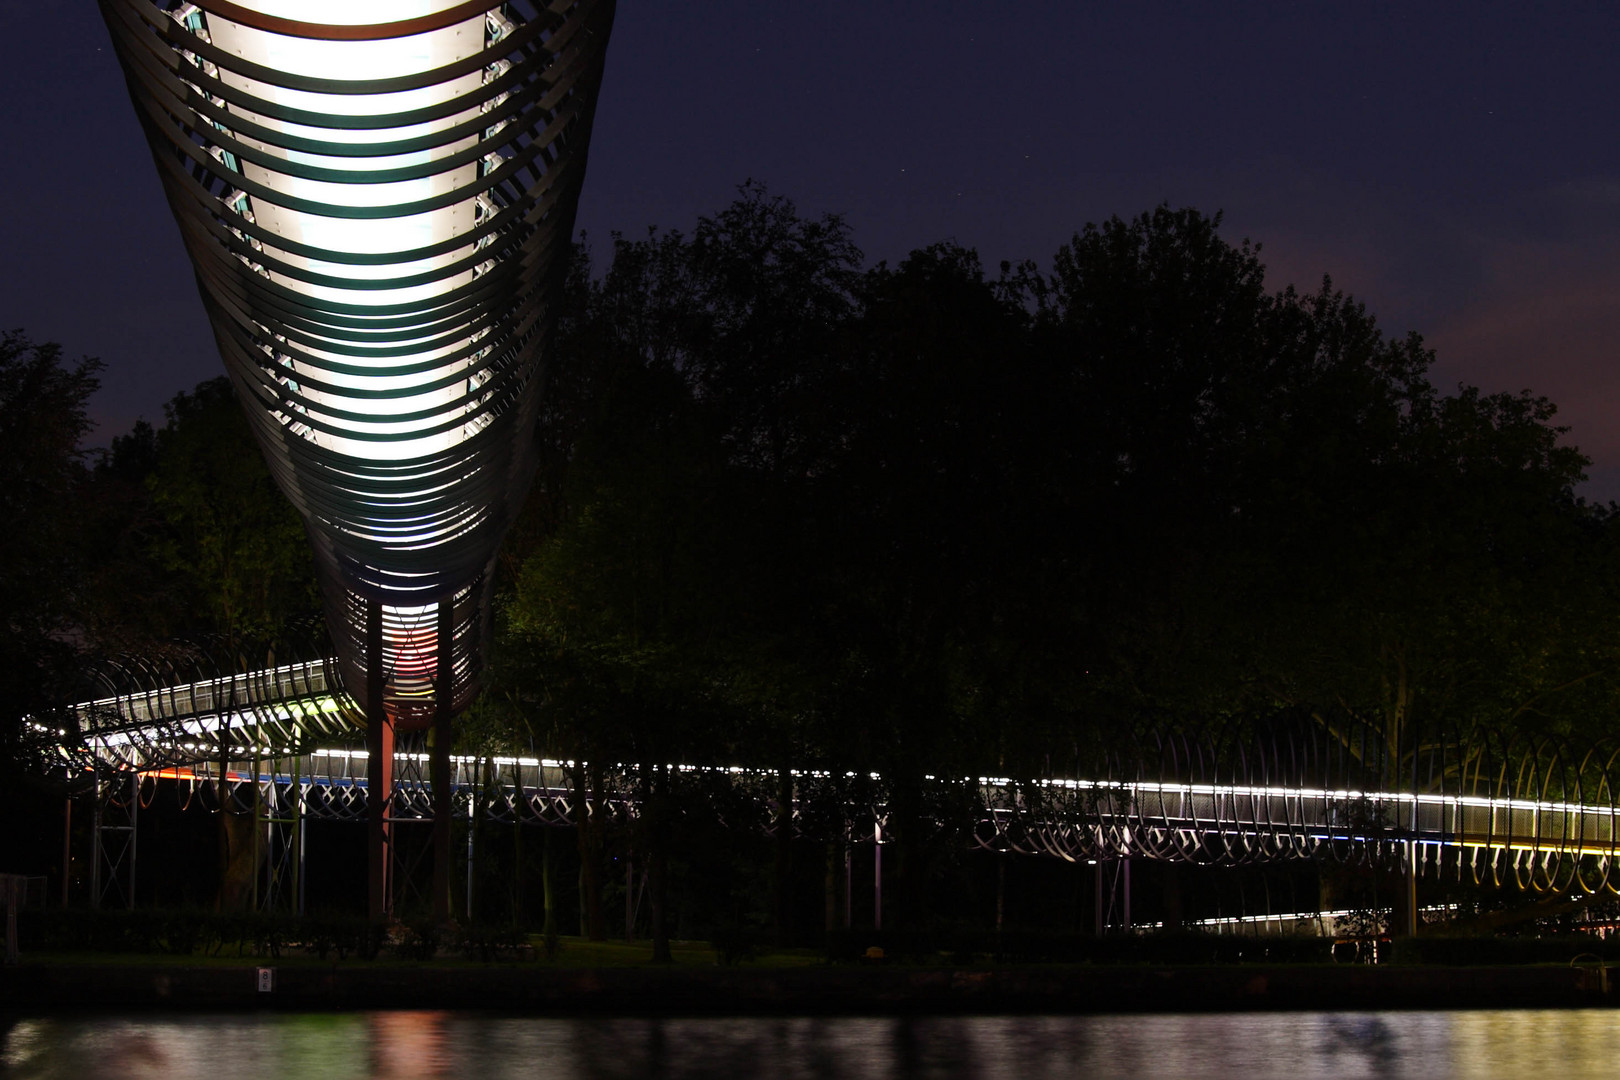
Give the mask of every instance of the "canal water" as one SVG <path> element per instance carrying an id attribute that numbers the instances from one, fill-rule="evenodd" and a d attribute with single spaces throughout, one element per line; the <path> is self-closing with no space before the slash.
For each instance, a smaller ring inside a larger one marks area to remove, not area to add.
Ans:
<path id="1" fill-rule="evenodd" d="M 381 1012 L 348 1014 L 26 1019 L 9 1023 L 0 1057 L 0 1075 L 19 1078 L 212 1080 L 385 1078 L 389 1080 L 543 1078 L 646 1078 L 723 1077 L 747 1080 L 814 1078 L 1005 1078 L 1009 1080 L 1141 1078 L 1425 1078 L 1611 1078 L 1620 1073 L 1620 1010 L 1347 1013 L 1278 1013 L 1056 1017 L 697 1019 L 536 1019 L 449 1012 Z"/>

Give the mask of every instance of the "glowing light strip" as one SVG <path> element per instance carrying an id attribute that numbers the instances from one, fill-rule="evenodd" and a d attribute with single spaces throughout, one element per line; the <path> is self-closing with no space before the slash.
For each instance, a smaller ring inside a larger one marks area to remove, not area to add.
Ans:
<path id="1" fill-rule="evenodd" d="M 1037 786 L 1065 788 L 1073 790 L 1112 790 L 1121 792 L 1252 798 L 1284 798 L 1343 801 L 1367 801 L 1516 810 L 1530 810 L 1569 813 L 1595 813 L 1593 804 L 1492 798 L 1480 796 L 1458 796 L 1336 789 L 1292 788 L 1234 785 L 1207 785 L 1143 782 L 1119 782 L 1072 780 L 1037 781 Z M 1012 779 L 986 779 L 981 782 L 995 786 L 1012 786 Z M 1603 810 L 1605 814 L 1620 817 L 1620 807 Z"/>
<path id="2" fill-rule="evenodd" d="M 407 16 L 394 22 L 373 24 L 369 13 L 365 15 L 366 23 L 352 24 L 325 22 L 352 16 L 342 9 L 334 11 L 332 3 L 310 3 L 296 2 L 274 5 L 274 13 L 266 13 L 225 0 L 200 0 L 197 6 L 204 10 L 257 28 L 294 36 L 308 36 L 331 40 L 365 40 L 403 36 L 437 28 L 473 15 L 479 15 L 499 6 L 499 0 L 467 0 L 446 11 L 432 11 L 430 5 L 412 4 L 407 0 L 394 0 L 393 7 L 387 14 Z M 414 7 L 424 9 L 422 14 L 411 15 L 408 10 Z M 261 5 L 265 12 L 272 12 L 272 5 Z"/>

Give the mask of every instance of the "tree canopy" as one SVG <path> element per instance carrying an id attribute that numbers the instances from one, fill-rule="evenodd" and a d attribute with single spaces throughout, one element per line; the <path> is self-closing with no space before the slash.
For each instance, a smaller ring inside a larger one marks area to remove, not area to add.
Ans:
<path id="1" fill-rule="evenodd" d="M 85 606 L 85 621 L 104 646 L 145 652 L 173 639 L 265 637 L 277 634 L 290 619 L 312 615 L 317 603 L 309 545 L 298 515 L 276 489 L 227 379 L 221 376 L 179 393 L 165 405 L 165 424 L 155 429 L 144 421 L 115 439 L 89 478 L 89 540 L 96 553 L 92 568 L 95 602 Z"/>
<path id="2" fill-rule="evenodd" d="M 85 458 L 80 444 L 91 427 L 86 403 L 98 385 L 99 360 L 86 358 L 70 364 L 56 343 L 35 343 L 20 330 L 0 334 L 0 509 L 7 527 L 0 529 L 0 744 L 0 769 L 19 761 L 20 717 L 53 703 L 73 675 L 75 614 L 83 595 L 77 518 Z"/>
<path id="3" fill-rule="evenodd" d="M 1603 610 L 1613 584 L 1610 513 L 1574 497 L 1586 460 L 1564 441 L 1545 397 L 1436 388 L 1421 338 L 1385 336 L 1364 307 L 1334 289 L 1267 291 L 1258 247 L 1223 239 L 1220 218 L 1165 208 L 1084 228 L 1042 269 L 1030 263 L 987 275 L 974 252 L 944 243 L 866 270 L 841 218 L 804 216 L 788 201 L 750 184 L 735 203 L 691 232 L 615 238 L 600 278 L 582 258 L 552 380 L 574 423 L 539 484 L 550 525 L 513 554 L 501 684 L 583 740 L 618 739 L 770 765 L 783 759 L 896 774 L 1054 770 L 1081 745 L 1123 728 L 1302 713 L 1323 722 L 1374 718 L 1384 725 L 1595 728 L 1614 711 L 1615 658 Z"/>
<path id="4" fill-rule="evenodd" d="M 1259 247 L 1223 238 L 1220 217 L 1167 208 L 1086 227 L 1058 250 L 1049 267 L 1004 265 L 991 276 L 973 251 L 946 242 L 867 268 L 845 224 L 748 184 L 730 207 L 685 232 L 614 236 L 600 274 L 580 251 L 552 371 L 553 422 L 529 528 L 508 549 L 509 579 L 486 716 L 558 758 L 612 762 L 695 761 L 823 771 L 827 798 L 859 798 L 840 777 L 882 776 L 887 834 L 899 841 L 892 903 L 902 912 L 958 844 L 940 830 L 939 777 L 1072 775 L 1094 767 L 1097 752 L 1143 733 L 1290 722 L 1334 729 L 1367 724 L 1386 738 L 1392 756 L 1444 734 L 1603 736 L 1617 713 L 1614 515 L 1574 496 L 1586 464 L 1542 396 L 1437 388 L 1421 338 L 1385 336 L 1368 310 L 1325 280 L 1313 291 L 1267 290 Z M 799 826 L 842 820 L 809 808 Z"/>

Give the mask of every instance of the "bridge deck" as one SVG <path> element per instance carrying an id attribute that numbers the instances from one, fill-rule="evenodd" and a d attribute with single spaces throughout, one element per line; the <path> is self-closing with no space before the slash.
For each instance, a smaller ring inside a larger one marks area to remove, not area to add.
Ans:
<path id="1" fill-rule="evenodd" d="M 1131 857 L 1201 860 L 1301 857 L 1337 847 L 1415 845 L 1609 860 L 1620 848 L 1620 806 L 1452 793 L 1341 789 L 1300 784 L 1223 784 L 1069 779 L 1018 783 L 1008 779 L 974 779 L 983 810 L 974 838 L 981 847 L 1076 859 Z M 331 660 L 316 660 L 97 699 L 68 708 L 70 730 L 61 731 L 65 758 L 118 774 L 170 778 L 190 787 L 217 784 L 220 757 L 226 757 L 226 781 L 240 807 L 256 776 L 262 799 L 313 817 L 359 819 L 367 814 L 366 753 L 355 748 L 309 749 L 310 743 L 352 740 L 357 735 Z M 451 760 L 455 812 L 463 818 L 475 808 L 499 819 L 538 824 L 572 824 L 581 809 L 565 763 L 534 758 L 460 756 Z M 430 821 L 432 802 L 425 754 L 396 753 L 389 817 L 397 821 Z M 608 791 L 595 794 L 598 812 L 636 814 L 635 782 L 614 774 Z M 736 768 L 720 770 L 755 793 L 768 828 L 776 782 L 772 774 Z M 849 821 L 865 819 L 881 829 L 887 811 L 882 805 L 847 806 Z"/>

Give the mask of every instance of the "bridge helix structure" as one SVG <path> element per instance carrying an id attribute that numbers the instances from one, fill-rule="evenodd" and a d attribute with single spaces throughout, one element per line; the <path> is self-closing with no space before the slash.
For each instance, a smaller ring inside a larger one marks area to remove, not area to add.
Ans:
<path id="1" fill-rule="evenodd" d="M 1400 871 L 1408 883 L 1408 918 L 1414 918 L 1419 878 L 1561 896 L 1620 897 L 1620 747 L 1573 747 L 1555 738 L 1498 738 L 1484 734 L 1397 738 L 1372 724 L 1331 727 L 1296 718 L 1129 735 L 1072 764 L 1069 776 L 937 778 L 976 808 L 964 841 L 977 850 L 1111 866 L 1118 880 L 1134 860 L 1230 867 L 1322 862 Z M 68 776 L 99 777 L 96 894 L 133 899 L 135 818 L 168 779 L 181 803 L 252 817 L 266 849 L 260 903 L 280 903 L 299 890 L 302 823 L 308 819 L 426 825 L 473 816 L 517 825 L 574 827 L 597 815 L 625 823 L 639 814 L 640 774 L 633 764 L 590 770 L 536 756 L 452 755 L 446 782 L 433 775 L 421 732 L 395 746 L 387 787 L 377 786 L 353 706 L 343 702 L 340 661 L 320 655 L 313 635 L 301 650 L 263 650 L 264 665 L 251 668 L 248 655 L 190 651 L 181 659 L 103 664 L 99 695 L 36 725 Z M 878 888 L 890 815 L 884 778 L 801 772 L 792 776 L 790 808 L 780 807 L 780 776 L 771 770 L 686 764 L 673 771 L 728 790 L 729 827 L 770 833 L 784 820 L 818 841 L 833 821 L 846 850 L 870 845 Z"/>
<path id="2" fill-rule="evenodd" d="M 535 468 L 535 423 L 614 11 L 607 0 L 98 0 L 232 384 L 278 485 L 301 514 L 314 549 L 343 698 L 365 728 L 374 769 L 387 769 L 394 732 L 436 728 L 436 745 L 449 746 L 452 719 L 476 694 L 496 549 L 524 499 Z M 372 841 L 373 914 L 380 914 L 388 826 L 378 820 Z"/>

